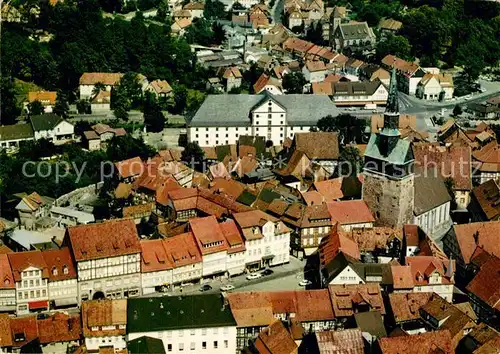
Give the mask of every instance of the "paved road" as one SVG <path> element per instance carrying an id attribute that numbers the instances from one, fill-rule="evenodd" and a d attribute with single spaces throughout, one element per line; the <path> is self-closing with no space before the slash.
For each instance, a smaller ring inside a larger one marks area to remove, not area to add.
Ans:
<path id="1" fill-rule="evenodd" d="M 70 122 L 83 121 L 95 122 L 104 121 L 111 121 L 116 119 L 112 111 L 107 113 L 85 114 L 77 114 L 73 115 L 68 119 Z M 135 122 L 144 123 L 144 118 L 143 113 L 139 111 L 130 111 L 129 114 L 129 122 Z"/>
<path id="2" fill-rule="evenodd" d="M 231 284 L 236 287 L 233 291 L 251 291 L 252 289 L 269 290 L 282 290 L 285 283 L 287 289 L 297 286 L 303 276 L 303 270 L 305 265 L 305 261 L 301 261 L 291 256 L 288 264 L 270 268 L 275 272 L 271 275 L 253 280 L 246 280 L 246 274 L 244 274 L 223 280 L 215 280 L 204 282 L 204 284 L 209 284 L 213 289 L 203 293 L 220 293 L 220 287 L 226 284 Z M 200 294 L 200 283 L 190 285 L 186 285 L 182 288 L 182 292 L 178 289 L 165 293 L 156 293 L 145 295 L 145 297 L 160 296 L 174 296 L 190 294 Z"/>

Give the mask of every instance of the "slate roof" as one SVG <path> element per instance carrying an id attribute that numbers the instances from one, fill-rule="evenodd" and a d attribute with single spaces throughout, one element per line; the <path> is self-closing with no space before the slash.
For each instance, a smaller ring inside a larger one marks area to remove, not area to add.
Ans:
<path id="1" fill-rule="evenodd" d="M 340 24 L 340 29 L 344 40 L 355 40 L 364 39 L 370 36 L 374 37 L 373 31 L 368 26 L 367 22 L 352 22 L 348 23 Z"/>
<path id="2" fill-rule="evenodd" d="M 23 139 L 34 138 L 34 132 L 31 124 L 16 124 L 14 125 L 0 126 L 0 141 L 14 140 Z"/>
<path id="3" fill-rule="evenodd" d="M 418 169 L 414 179 L 414 214 L 418 216 L 448 202 L 452 199 L 439 173 L 436 169 L 428 169 L 425 171 Z"/>
<path id="4" fill-rule="evenodd" d="M 208 95 L 204 102 L 189 123 L 189 126 L 251 126 L 251 121 L 249 116 L 254 107 L 265 102 L 269 98 L 274 100 L 286 109 L 286 119 L 288 125 L 315 125 L 319 119 L 327 115 L 338 115 L 339 111 L 334 105 L 328 97 L 319 95 L 294 94 L 286 95 L 273 95 L 267 92 L 260 95 L 249 95 L 245 94 L 231 95 L 230 100 L 224 95 Z"/>
<path id="5" fill-rule="evenodd" d="M 197 328 L 236 326 L 236 322 L 233 316 L 229 306 L 224 304 L 224 301 L 219 294 L 209 294 L 205 295 L 178 296 L 128 299 L 127 318 L 127 333 L 147 332 L 151 332 Z"/>

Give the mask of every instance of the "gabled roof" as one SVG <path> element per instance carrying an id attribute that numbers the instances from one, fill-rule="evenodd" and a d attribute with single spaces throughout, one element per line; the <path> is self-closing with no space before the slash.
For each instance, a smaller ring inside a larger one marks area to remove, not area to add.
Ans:
<path id="1" fill-rule="evenodd" d="M 269 292 L 236 292 L 227 294 L 226 297 L 229 303 L 232 312 L 238 327 L 262 326 L 271 324 L 274 320 L 272 308 L 271 299 Z"/>
<path id="2" fill-rule="evenodd" d="M 170 260 L 167 256 L 167 253 L 165 249 L 163 240 L 159 239 L 153 240 L 140 240 L 141 250 L 141 272 L 144 273 L 160 271 L 174 268 L 170 262 Z"/>
<path id="3" fill-rule="evenodd" d="M 383 314 L 385 314 L 385 307 L 383 301 L 379 284 L 358 284 L 354 285 L 329 285 L 329 290 L 336 318 L 337 317 L 345 317 L 352 316 L 356 311 L 356 307 L 360 305 L 369 307 L 371 311 L 379 311 Z"/>
<path id="4" fill-rule="evenodd" d="M 258 80 L 257 80 L 253 86 L 254 90 L 255 93 L 258 94 L 262 92 L 265 88 L 268 85 L 277 87 L 280 91 L 282 90 L 282 86 L 279 80 L 264 73 L 262 73 Z"/>
<path id="5" fill-rule="evenodd" d="M 127 325 L 127 299 L 118 299 L 116 300 L 101 300 L 83 301 L 81 311 L 83 333 L 84 337 L 124 336 L 126 332 L 125 328 L 120 328 L 118 327 Z M 97 330 L 92 330 L 92 327 L 101 327 L 103 326 L 116 326 L 115 330 L 108 330 L 104 331 L 100 328 Z"/>
<path id="6" fill-rule="evenodd" d="M 3 289 L 15 289 L 15 282 L 7 254 L 0 254 L 0 290 Z M 1 345 L 1 333 L 0 335 L 0 347 Z"/>
<path id="7" fill-rule="evenodd" d="M 500 221 L 492 221 L 488 222 L 479 222 L 466 224 L 454 225 L 453 227 L 459 247 L 461 253 L 465 263 L 466 264 L 470 263 L 472 254 L 478 246 L 482 248 L 487 252 L 498 257 L 500 256 L 500 244 L 497 235 L 500 235 Z"/>
<path id="8" fill-rule="evenodd" d="M 154 91 L 159 94 L 162 93 L 167 94 L 171 92 L 172 92 L 172 88 L 166 80 L 160 80 L 159 79 L 152 81 L 150 84 Z"/>
<path id="9" fill-rule="evenodd" d="M 467 290 L 479 298 L 485 303 L 492 308 L 500 312 L 500 290 L 499 286 L 500 282 L 500 259 L 497 257 L 493 257 L 483 265 L 473 279 L 467 286 Z"/>
<path id="10" fill-rule="evenodd" d="M 199 245 L 201 251 L 203 255 L 222 251 L 226 251 L 228 247 L 227 242 L 219 225 L 215 216 L 209 216 L 207 217 L 190 219 L 189 222 L 190 228 Z M 215 247 L 211 245 L 216 244 Z"/>
<path id="11" fill-rule="evenodd" d="M 0 126 L 0 141 L 17 140 L 33 138 L 34 136 L 34 132 L 31 124 L 16 124 L 12 125 Z"/>
<path id="12" fill-rule="evenodd" d="M 28 268 L 31 267 L 37 268 L 42 271 L 42 278 L 47 279 L 49 276 L 48 268 L 40 250 L 34 250 L 36 251 L 16 252 L 7 254 L 8 259 L 11 267 L 15 282 L 21 281 L 21 273 Z"/>
<path id="13" fill-rule="evenodd" d="M 53 130 L 59 123 L 63 121 L 62 117 L 52 113 L 48 114 L 47 114 L 32 116 L 30 118 L 31 123 L 34 131 L 44 131 Z"/>
<path id="14" fill-rule="evenodd" d="M 339 26 L 343 40 L 360 40 L 364 39 L 368 37 L 374 37 L 372 29 L 368 26 L 367 22 L 357 22 L 353 21 L 348 23 L 343 23 Z"/>
<path id="15" fill-rule="evenodd" d="M 355 241 L 362 252 L 369 252 L 374 251 L 378 249 L 385 249 L 390 242 L 394 239 L 402 241 L 403 237 L 401 228 L 379 227 L 374 227 L 372 228 L 352 228 L 350 232 L 347 233 L 349 238 Z"/>
<path id="16" fill-rule="evenodd" d="M 418 216 L 430 211 L 448 202 L 452 199 L 440 174 L 436 169 L 429 169 L 424 171 L 418 168 L 414 178 L 414 215 Z"/>
<path id="17" fill-rule="evenodd" d="M 85 73 L 80 77 L 79 84 L 82 85 L 94 85 L 98 83 L 102 83 L 105 85 L 110 85 L 112 86 L 117 85 L 123 75 L 124 74 L 118 73 Z"/>
<path id="18" fill-rule="evenodd" d="M 38 101 L 44 104 L 48 101 L 49 106 L 50 105 L 54 105 L 56 100 L 57 94 L 57 92 L 45 91 L 30 91 L 32 92 L 28 92 L 28 102 Z"/>
<path id="19" fill-rule="evenodd" d="M 77 277 L 76 271 L 69 247 L 59 249 L 47 250 L 42 251 L 42 255 L 47 265 L 48 270 L 49 274 L 49 281 L 58 281 L 72 279 L 76 279 Z"/>
<path id="20" fill-rule="evenodd" d="M 403 25 L 402 22 L 389 18 L 387 19 L 382 19 L 379 23 L 379 28 L 383 30 L 385 30 L 398 31 L 402 26 Z"/>
<path id="21" fill-rule="evenodd" d="M 420 318 L 420 314 L 419 309 L 424 305 L 432 298 L 433 294 L 432 292 L 403 292 L 399 293 L 393 293 L 389 294 L 389 300 L 396 324 L 403 322 L 416 320 Z"/>
<path id="22" fill-rule="evenodd" d="M 487 221 L 488 220 L 500 220 L 500 188 L 495 181 L 492 179 L 476 187 L 472 190 L 472 194 L 473 198 L 477 203 Z"/>
<path id="23" fill-rule="evenodd" d="M 358 224 L 363 223 L 371 223 L 375 221 L 375 219 L 367 205 L 365 201 L 361 200 L 346 200 L 344 201 L 335 201 L 327 203 L 329 213 L 334 221 L 339 223 L 342 225 Z"/>
<path id="24" fill-rule="evenodd" d="M 133 219 L 114 219 L 100 223 L 67 227 L 65 239 L 69 239 L 73 254 L 76 261 L 82 261 L 112 257 L 131 254 L 140 253 L 141 249 L 135 224 Z"/>
<path id="25" fill-rule="evenodd" d="M 332 330 L 316 332 L 315 334 L 319 349 L 320 354 L 340 353 L 345 354 L 365 354 L 365 345 L 362 332 L 359 328 L 350 328 L 352 329 L 336 330 Z"/>
<path id="26" fill-rule="evenodd" d="M 121 161 L 115 163 L 115 166 L 120 177 L 121 178 L 127 178 L 137 176 L 141 174 L 144 170 L 144 164 L 139 156 Z"/>
<path id="27" fill-rule="evenodd" d="M 60 342 L 66 342 L 79 341 L 82 332 L 80 314 L 66 314 L 61 312 L 57 312 L 44 319 L 37 319 L 38 333 L 38 337 L 41 344 L 50 344 Z"/>
<path id="28" fill-rule="evenodd" d="M 335 132 L 301 132 L 299 133 L 295 133 L 293 146 L 295 150 L 305 153 L 309 159 L 324 160 L 337 160 L 339 157 L 339 151 L 338 134 Z"/>
<path id="29" fill-rule="evenodd" d="M 259 354 L 292 354 L 296 353 L 298 349 L 297 345 L 292 337 L 290 332 L 286 329 L 281 320 L 275 320 L 272 324 L 262 330 L 255 341 L 254 346 Z"/>
<path id="30" fill-rule="evenodd" d="M 452 338 L 450 332 L 447 330 L 439 330 L 437 331 L 429 332 L 407 336 L 387 337 L 381 338 L 378 340 L 382 354 L 412 354 L 431 353 L 450 354 L 454 353 L 454 349 L 452 346 Z"/>

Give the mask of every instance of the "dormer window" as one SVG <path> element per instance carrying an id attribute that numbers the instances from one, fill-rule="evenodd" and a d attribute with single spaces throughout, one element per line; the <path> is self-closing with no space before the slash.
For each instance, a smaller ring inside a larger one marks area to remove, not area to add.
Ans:
<path id="1" fill-rule="evenodd" d="M 11 285 L 10 284 L 10 280 L 9 279 L 5 279 L 4 281 L 4 285 L 7 286 Z"/>
<path id="2" fill-rule="evenodd" d="M 69 273 L 68 266 L 67 265 L 63 265 L 63 272 L 64 274 L 68 274 Z"/>
<path id="3" fill-rule="evenodd" d="M 55 276 L 59 275 L 58 274 L 58 272 L 57 268 L 54 267 L 52 270 L 52 274 Z"/>

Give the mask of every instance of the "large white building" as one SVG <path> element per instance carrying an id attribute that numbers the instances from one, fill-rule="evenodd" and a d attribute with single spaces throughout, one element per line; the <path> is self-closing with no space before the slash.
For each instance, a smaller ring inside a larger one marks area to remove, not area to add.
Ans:
<path id="1" fill-rule="evenodd" d="M 129 299 L 127 313 L 127 337 L 128 341 L 144 336 L 156 338 L 162 340 L 166 352 L 174 354 L 191 353 L 224 354 L 236 354 L 236 323 L 227 301 L 218 294 L 210 294 L 208 295 L 195 295 L 191 296 L 142 298 Z"/>
<path id="2" fill-rule="evenodd" d="M 64 244 L 70 247 L 77 265 L 79 296 L 79 301 L 107 298 L 119 298 L 139 295 L 141 288 L 140 271 L 141 249 L 135 223 L 133 219 L 116 219 L 101 223 L 68 227 L 65 235 Z"/>
<path id="3" fill-rule="evenodd" d="M 318 120 L 328 115 L 336 116 L 340 113 L 327 96 L 295 94 L 285 95 L 273 95 L 267 91 L 259 95 L 248 95 L 244 94 L 227 96 L 223 95 L 209 95 L 189 123 L 187 133 L 189 142 L 197 142 L 202 147 L 207 147 L 237 143 L 239 136 L 244 135 L 261 136 L 277 145 L 281 144 L 287 137 L 292 138 L 296 132 L 308 132 L 310 128 L 316 125 Z"/>

